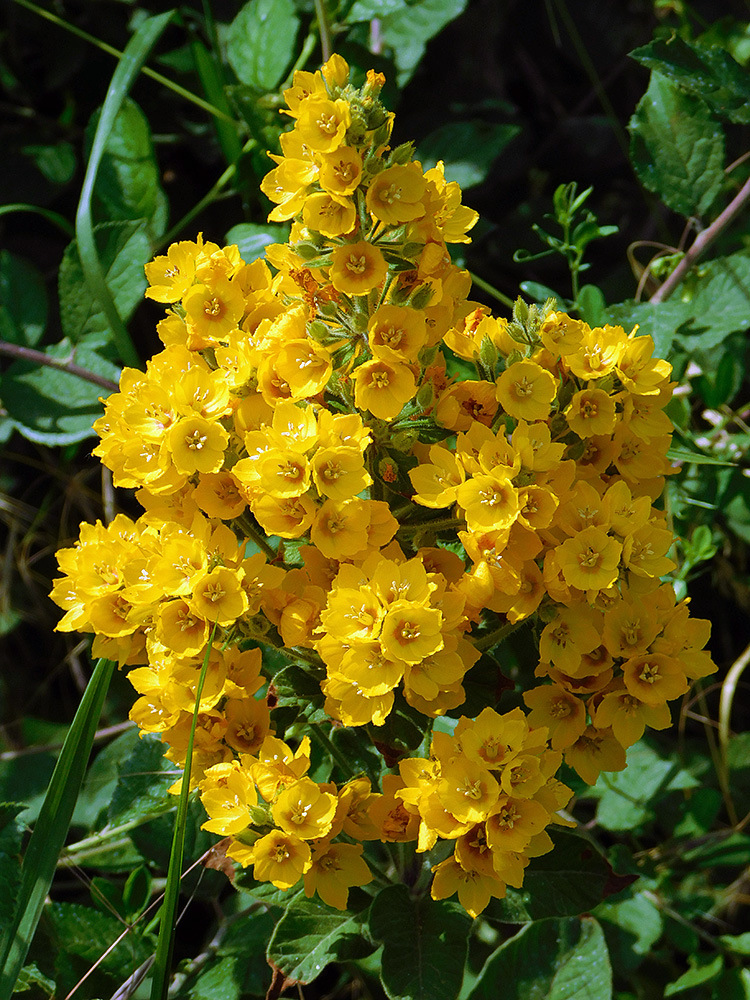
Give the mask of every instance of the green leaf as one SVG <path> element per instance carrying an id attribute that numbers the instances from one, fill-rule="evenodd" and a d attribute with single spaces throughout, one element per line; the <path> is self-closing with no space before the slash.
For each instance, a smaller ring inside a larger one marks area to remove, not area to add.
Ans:
<path id="1" fill-rule="evenodd" d="M 52 940 L 60 951 L 78 956 L 89 962 L 97 961 L 120 936 L 125 928 L 122 922 L 113 916 L 95 909 L 76 904 L 53 902 L 46 909 L 46 919 L 50 927 Z M 102 960 L 101 967 L 113 975 L 127 976 L 149 957 L 151 946 L 133 933 L 126 935 Z"/>
<path id="2" fill-rule="evenodd" d="M 657 193 L 669 208 L 685 216 L 705 214 L 721 189 L 724 177 L 724 138 L 721 126 L 712 120 L 708 108 L 701 99 L 687 94 L 658 73 L 653 71 L 647 92 L 639 103 L 630 123 L 632 164 L 640 180 L 648 190 Z"/>
<path id="3" fill-rule="evenodd" d="M 54 875 L 57 861 L 66 837 L 76 798 L 82 782 L 101 710 L 114 668 L 113 661 L 100 659 L 88 684 L 67 736 L 50 783 L 44 803 L 25 853 L 20 891 L 17 896 L 13 921 L 4 933 L 0 946 L 0 1000 L 11 1000 L 15 983 L 22 968 Z"/>
<path id="4" fill-rule="evenodd" d="M 264 92 L 275 91 L 285 74 L 296 51 L 296 40 L 299 23 L 292 0 L 250 0 L 241 9 L 229 27 L 227 39 L 227 58 L 238 79 L 242 82 Z"/>
<path id="5" fill-rule="evenodd" d="M 103 388 L 64 370 L 19 360 L 12 364 L 3 376 L 2 393 L 4 406 L 20 432 L 29 440 L 50 446 L 71 444 L 94 435 L 92 423 L 104 413 L 100 398 L 108 394 Z M 67 340 L 46 349 L 45 353 L 50 357 L 72 361 L 91 372 L 116 383 L 119 376 L 119 369 L 83 343 L 75 347 Z"/>
<path id="6" fill-rule="evenodd" d="M 643 893 L 638 893 L 634 897 L 613 902 L 605 901 L 597 907 L 594 914 L 598 920 L 602 921 L 615 967 L 622 970 L 636 968 L 643 956 L 647 956 L 662 934 L 664 922 L 661 913 L 654 903 Z"/>
<path id="7" fill-rule="evenodd" d="M 123 765 L 139 742 L 138 727 L 134 726 L 120 735 L 98 753 L 87 774 L 73 817 L 73 824 L 91 829 L 101 814 L 106 812 L 118 781 L 119 767 Z"/>
<path id="8" fill-rule="evenodd" d="M 428 41 L 437 34 L 451 21 L 460 15 L 466 7 L 468 0 L 416 0 L 416 2 L 399 4 L 393 12 L 383 15 L 380 20 L 381 36 L 386 45 L 392 49 L 395 62 L 398 69 L 398 84 L 401 88 L 409 81 L 421 59 Z"/>
<path id="9" fill-rule="evenodd" d="M 108 819 L 110 825 L 119 826 L 134 820 L 160 814 L 176 805 L 176 798 L 169 795 L 168 789 L 179 777 L 180 773 L 171 762 L 164 758 L 165 745 L 156 737 L 149 734 L 138 740 L 131 753 L 119 767 L 118 781 L 109 806 Z"/>
<path id="10" fill-rule="evenodd" d="M 529 925 L 500 947 L 487 961 L 467 1000 L 496 1000 L 500 996 L 505 1000 L 609 1000 L 612 996 L 612 972 L 602 929 L 593 917 L 584 917 L 579 920 L 570 918 L 542 920 Z"/>
<path id="11" fill-rule="evenodd" d="M 363 957 L 373 951 L 374 947 L 365 936 L 365 924 L 366 912 L 353 915 L 347 911 L 338 911 L 321 902 L 317 898 L 309 899 L 299 895 L 289 905 L 284 915 L 278 923 L 269 943 L 267 956 L 287 977 L 304 984 L 312 982 L 329 963 Z"/>
<path id="12" fill-rule="evenodd" d="M 50 997 L 54 996 L 55 988 L 55 983 L 50 979 L 42 974 L 35 964 L 31 964 L 24 967 L 21 971 L 18 978 L 15 989 L 15 994 L 37 988 Z"/>
<path id="13" fill-rule="evenodd" d="M 47 180 L 56 185 L 63 185 L 72 180 L 76 167 L 76 157 L 74 147 L 66 140 L 53 145 L 28 145 L 23 147 L 22 152 L 32 158 L 37 168 Z"/>
<path id="14" fill-rule="evenodd" d="M 627 766 L 624 771 L 612 773 L 603 772 L 596 784 L 586 794 L 600 799 L 597 811 L 597 822 L 606 829 L 614 831 L 630 830 L 653 820 L 652 800 L 659 794 L 674 789 L 700 787 L 700 782 L 681 767 L 677 759 L 663 759 L 642 740 L 627 751 Z"/>
<path id="15" fill-rule="evenodd" d="M 48 310 L 46 289 L 41 275 L 32 262 L 3 249 L 0 253 L 0 339 L 11 343 L 33 348 L 42 337 L 46 328 Z"/>
<path id="16" fill-rule="evenodd" d="M 578 304 L 581 310 L 581 315 L 585 322 L 594 327 L 602 325 L 605 321 L 605 315 L 606 305 L 603 293 L 597 286 L 589 284 L 581 286 L 578 297 Z"/>
<path id="17" fill-rule="evenodd" d="M 163 235 L 166 226 L 169 203 L 161 186 L 161 175 L 157 164 L 148 120 L 135 102 L 129 98 L 125 98 L 109 131 L 94 186 L 94 197 L 103 221 L 143 220 L 145 229 L 152 241 Z M 98 125 L 99 113 L 94 114 L 87 130 L 90 139 Z"/>
<path id="18" fill-rule="evenodd" d="M 142 300 L 147 285 L 143 267 L 151 258 L 151 242 L 142 223 L 135 221 L 120 221 L 97 225 L 94 229 L 94 239 L 98 260 L 104 275 L 104 280 L 120 316 L 126 323 Z M 96 335 L 104 341 L 111 340 L 111 328 L 101 302 L 90 294 L 79 257 L 77 244 L 74 240 L 65 250 L 59 271 L 58 282 L 61 321 L 64 334 L 75 343 L 90 335 Z"/>
<path id="19" fill-rule="evenodd" d="M 389 1000 L 455 1000 L 462 982 L 467 951 L 467 940 L 472 921 L 461 908 L 450 902 L 433 900 L 429 895 L 414 899 L 405 885 L 393 885 L 382 890 L 372 904 L 370 912 L 370 930 L 373 937 L 383 943 L 381 979 Z"/>
<path id="20" fill-rule="evenodd" d="M 665 997 L 676 995 L 684 991 L 711 981 L 719 976 L 723 970 L 724 959 L 721 954 L 710 956 L 698 954 L 688 956 L 689 970 L 676 980 L 666 985 L 664 992 Z"/>
<path id="21" fill-rule="evenodd" d="M 132 367 L 138 364 L 139 359 L 112 294 L 101 263 L 92 216 L 92 201 L 98 170 L 106 148 L 107 139 L 125 97 L 156 42 L 173 16 L 173 12 L 169 11 L 160 15 L 145 18 L 141 22 L 122 53 L 108 89 L 93 139 L 76 215 L 76 239 L 81 266 L 87 288 L 86 297 L 95 299 L 99 310 L 103 313 L 121 359 Z"/>
<path id="22" fill-rule="evenodd" d="M 750 956 L 750 932 L 745 932 L 738 935 L 720 935 L 719 940 L 724 947 L 736 954 L 745 955 Z"/>
<path id="23" fill-rule="evenodd" d="M 227 233 L 225 239 L 227 245 L 237 245 L 241 256 L 245 263 L 250 263 L 265 255 L 265 248 L 272 243 L 282 243 L 287 240 L 289 230 L 287 226 L 269 224 L 261 225 L 250 223 L 243 223 L 233 226 Z"/>
<path id="24" fill-rule="evenodd" d="M 418 154 L 425 170 L 434 166 L 440 159 L 444 162 L 446 180 L 458 182 L 464 190 L 482 182 L 487 176 L 495 160 L 521 130 L 519 126 L 508 124 L 494 124 L 478 120 L 446 124 L 433 131 L 419 143 Z"/>
<path id="25" fill-rule="evenodd" d="M 505 923 L 524 923 L 547 918 L 574 916 L 593 909 L 608 895 L 620 891 L 632 883 L 633 877 L 629 875 L 620 876 L 615 873 L 607 860 L 589 840 L 577 834 L 553 827 L 549 832 L 556 846 L 551 852 L 531 861 L 525 871 L 523 888 L 519 890 L 509 888 L 504 899 L 491 903 L 487 914 Z"/>
<path id="26" fill-rule="evenodd" d="M 20 855 L 24 825 L 16 819 L 25 807 L 19 803 L 1 803 L 0 808 L 0 933 L 10 923 L 14 904 L 21 884 Z"/>
<path id="27" fill-rule="evenodd" d="M 750 326 L 750 251 L 744 250 L 727 256 L 715 259 L 699 267 L 699 279 L 694 288 L 686 292 L 681 304 L 691 321 L 690 325 L 681 329 L 675 339 L 688 353 L 706 352 L 707 367 L 714 359 L 713 349 L 730 334 L 739 331 L 746 332 Z"/>
<path id="28" fill-rule="evenodd" d="M 726 49 L 718 45 L 708 47 L 686 41 L 677 34 L 668 39 L 656 39 L 630 53 L 631 57 L 651 70 L 655 70 L 684 90 L 703 99 L 715 114 L 732 122 L 748 124 L 750 120 L 750 78 L 746 68 L 737 62 Z"/>
<path id="29" fill-rule="evenodd" d="M 660 303 L 639 303 L 627 301 L 608 306 L 604 312 L 604 320 L 614 325 L 621 325 L 628 334 L 638 325 L 637 336 L 650 335 L 654 341 L 654 355 L 663 359 L 669 355 L 679 328 L 690 320 L 691 312 L 686 304 L 676 299 L 670 299 Z"/>

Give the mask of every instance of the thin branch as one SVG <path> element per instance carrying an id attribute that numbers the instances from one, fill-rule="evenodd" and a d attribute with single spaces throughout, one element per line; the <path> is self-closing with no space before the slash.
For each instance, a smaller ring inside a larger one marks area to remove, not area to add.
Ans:
<path id="1" fill-rule="evenodd" d="M 99 386 L 111 392 L 117 391 L 119 387 L 117 383 L 89 371 L 70 360 L 54 358 L 42 352 L 0 340 L 0 355 L 4 355 L 18 359 L 33 362 L 45 366 L 61 370 Z"/>
<path id="2" fill-rule="evenodd" d="M 666 300 L 680 283 L 698 259 L 737 216 L 742 210 L 750 199 L 750 177 L 734 198 L 713 222 L 699 234 L 683 258 L 672 273 L 648 301 L 657 303 Z"/>

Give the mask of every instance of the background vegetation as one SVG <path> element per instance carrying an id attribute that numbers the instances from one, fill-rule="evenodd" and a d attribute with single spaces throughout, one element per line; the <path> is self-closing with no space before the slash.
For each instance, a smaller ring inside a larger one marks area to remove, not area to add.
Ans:
<path id="1" fill-rule="evenodd" d="M 505 313 L 519 292 L 532 301 L 553 294 L 591 323 L 639 323 L 673 364 L 680 387 L 669 409 L 677 428 L 673 458 L 682 464 L 664 499 L 678 539 L 676 586 L 691 595 L 693 614 L 713 620 L 711 649 L 721 671 L 685 698 L 677 727 L 638 743 L 625 773 L 603 777 L 592 791 L 570 777 L 580 794 L 573 811 L 591 841 L 585 858 L 578 839 L 562 838 L 552 861 L 540 858 L 514 902 L 491 907 L 472 932 L 462 987 L 461 957 L 444 946 L 452 925 L 424 929 L 431 997 L 487 998 L 501 979 L 514 997 L 750 998 L 748 907 L 750 735 L 739 731 L 750 710 L 743 670 L 750 657 L 750 480 L 750 352 L 750 17 L 746 3 L 571 0 L 251 0 L 204 0 L 172 8 L 159 0 L 15 0 L 0 40 L 2 175 L 0 215 L 0 538 L 0 706 L 0 812 L 0 927 L 8 922 L 18 882 L 18 857 L 37 815 L 64 735 L 91 674 L 86 641 L 52 632 L 59 613 L 47 599 L 56 549 L 75 538 L 79 524 L 137 508 L 90 456 L 93 422 L 123 365 L 141 365 L 160 347 L 153 328 L 161 310 L 143 299 L 143 264 L 176 238 L 237 242 L 248 261 L 284 231 L 264 222 L 270 207 L 258 190 L 284 126 L 279 92 L 296 67 L 313 69 L 332 48 L 363 72 L 371 66 L 387 74 L 386 103 L 397 113 L 394 143 L 415 139 L 422 162 L 442 160 L 481 218 L 464 258 L 476 281 L 475 297 Z M 105 701 L 93 759 L 23 981 L 29 996 L 111 996 L 154 950 L 152 902 L 163 888 L 174 812 L 165 790 L 173 780 L 156 741 L 138 740 L 127 718 L 133 692 L 117 674 Z M 284 975 L 304 983 L 304 997 L 421 997 L 400 972 L 396 944 L 414 925 L 409 901 L 394 895 L 381 916 L 382 936 L 360 937 L 357 919 L 332 925 L 313 903 L 284 915 L 284 894 L 231 889 L 223 873 L 197 866 L 185 878 L 173 996 L 235 1000 L 284 989 Z M 191 864 L 212 845 L 195 811 L 187 839 Z M 610 961 L 614 986 L 594 975 Z M 555 975 L 577 964 L 585 977 Z M 100 959 L 128 925 L 133 931 Z"/>

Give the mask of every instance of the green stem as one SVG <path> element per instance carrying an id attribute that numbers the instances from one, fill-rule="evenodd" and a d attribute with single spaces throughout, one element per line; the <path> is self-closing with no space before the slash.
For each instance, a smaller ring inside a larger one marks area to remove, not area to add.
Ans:
<path id="1" fill-rule="evenodd" d="M 402 525 L 397 534 L 403 537 L 410 537 L 424 530 L 442 530 L 455 527 L 465 526 L 465 519 L 451 517 L 447 518 L 435 519 L 413 524 Z"/>
<path id="2" fill-rule="evenodd" d="M 162 238 L 156 249 L 169 245 L 187 226 L 195 218 L 207 207 L 217 200 L 223 190 L 236 173 L 236 162 L 227 167 L 204 197 L 177 222 Z M 241 155 L 257 145 L 255 139 L 251 138 L 246 141 L 242 148 Z"/>
<path id="3" fill-rule="evenodd" d="M 238 519 L 241 530 L 246 534 L 247 538 L 253 541 L 269 559 L 275 560 L 278 554 L 272 547 L 265 536 L 258 531 L 247 517 L 242 516 Z"/>
<path id="4" fill-rule="evenodd" d="M 488 282 L 481 278 L 473 272 L 470 271 L 469 274 L 473 283 L 479 288 L 495 298 L 505 306 L 512 309 L 514 305 L 514 301 L 510 298 L 502 293 Z"/>
<path id="5" fill-rule="evenodd" d="M 169 810 L 161 810 L 152 814 L 143 815 L 117 827 L 105 828 L 98 833 L 88 837 L 68 846 L 66 850 L 60 859 L 60 863 L 66 862 L 71 855 L 99 848 L 112 838 L 117 838 L 129 831 L 164 814 L 165 811 L 169 811 L 174 807 L 170 805 Z"/>
<path id="6" fill-rule="evenodd" d="M 496 646 L 525 623 L 526 619 L 513 623 L 506 623 L 488 635 L 478 638 L 474 643 L 475 647 L 481 651 L 486 651 Z"/>
<path id="7" fill-rule="evenodd" d="M 218 625 L 214 623 L 209 641 L 207 645 L 200 676 L 197 685 L 190 732 L 187 747 L 171 850 L 164 901 L 160 911 L 159 932 L 153 971 L 151 1000 L 167 1000 L 174 947 L 175 930 L 185 844 L 193 750 L 201 697 L 207 674 L 210 655 Z"/>
<path id="8" fill-rule="evenodd" d="M 0 206 L 0 216 L 14 212 L 29 212 L 36 213 L 55 225 L 71 238 L 74 236 L 74 228 L 63 216 L 56 212 L 38 206 L 22 203 L 13 203 Z"/>
<path id="9" fill-rule="evenodd" d="M 81 29 L 67 22 L 51 12 L 40 7 L 31 0 L 15 0 L 15 2 L 103 51 L 119 60 L 123 57 L 123 52 L 103 42 Z M 206 101 L 165 77 L 161 74 L 147 67 L 142 67 L 139 71 L 210 114 L 236 125 L 234 119 Z"/>
<path id="10" fill-rule="evenodd" d="M 339 750 L 334 745 L 331 740 L 322 730 L 320 726 L 316 725 L 310 725 L 308 730 L 313 739 L 324 749 L 339 766 L 344 774 L 350 779 L 354 777 L 354 773 L 349 762 Z"/>
<path id="11" fill-rule="evenodd" d="M 325 0 L 314 0 L 314 5 L 320 38 L 323 62 L 327 61 L 331 56 L 333 52 L 331 31 L 325 7 Z"/>

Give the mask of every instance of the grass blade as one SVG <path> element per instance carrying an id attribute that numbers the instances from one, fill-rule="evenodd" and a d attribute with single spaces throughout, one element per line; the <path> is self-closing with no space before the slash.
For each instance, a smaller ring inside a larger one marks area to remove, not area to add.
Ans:
<path id="1" fill-rule="evenodd" d="M 58 857 L 62 849 L 87 765 L 102 708 L 115 665 L 111 660 L 99 659 L 67 735 L 23 860 L 21 884 L 13 920 L 6 932 L 1 945 L 2 967 L 0 974 L 0 1000 L 10 1000 L 42 912 L 45 900 L 54 875 Z"/>
<path id="2" fill-rule="evenodd" d="M 97 173 L 111 129 L 122 104 L 148 55 L 174 14 L 170 11 L 144 21 L 127 44 L 113 76 L 98 121 L 89 157 L 76 216 L 76 239 L 83 272 L 90 291 L 99 302 L 108 320 L 120 358 L 128 365 L 138 366 L 139 359 L 128 332 L 119 315 L 103 274 L 94 237 L 92 214 L 92 199 Z"/>
<path id="3" fill-rule="evenodd" d="M 182 873 L 187 815 L 189 800 L 192 757 L 198 713 L 216 629 L 215 623 L 207 647 L 196 691 L 192 723 L 188 742 L 173 836 L 164 899 L 159 915 L 159 932 L 153 970 L 151 1000 L 168 1000 L 168 995 L 173 952 L 177 910 Z"/>

